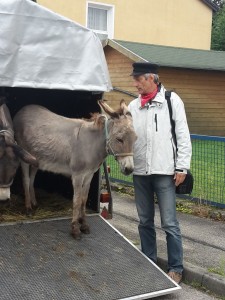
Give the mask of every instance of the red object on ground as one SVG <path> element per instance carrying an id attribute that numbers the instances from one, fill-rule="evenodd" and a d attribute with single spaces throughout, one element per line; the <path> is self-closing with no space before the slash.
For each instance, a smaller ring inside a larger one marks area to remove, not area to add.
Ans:
<path id="1" fill-rule="evenodd" d="M 102 210 L 101 215 L 103 218 L 108 219 L 109 218 L 109 214 L 107 208 L 104 206 Z"/>

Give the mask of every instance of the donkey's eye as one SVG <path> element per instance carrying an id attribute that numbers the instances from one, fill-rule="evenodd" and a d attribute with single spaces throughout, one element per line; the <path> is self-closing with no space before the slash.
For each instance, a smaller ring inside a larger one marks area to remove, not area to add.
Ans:
<path id="1" fill-rule="evenodd" d="M 119 143 L 123 143 L 123 140 L 119 138 L 116 138 L 116 139 Z"/>

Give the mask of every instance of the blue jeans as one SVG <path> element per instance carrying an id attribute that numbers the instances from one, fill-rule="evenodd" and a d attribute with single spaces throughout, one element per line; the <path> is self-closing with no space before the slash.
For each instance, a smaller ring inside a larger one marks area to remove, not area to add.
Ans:
<path id="1" fill-rule="evenodd" d="M 154 194 L 155 192 L 158 202 L 161 219 L 161 228 L 165 231 L 167 244 L 168 266 L 168 271 L 174 271 L 180 273 L 183 271 L 183 251 L 181 234 L 179 224 L 176 215 L 176 199 L 174 179 L 172 175 L 149 175 L 145 176 L 137 175 L 133 176 L 134 185 L 136 206 L 140 221 L 138 229 L 141 241 L 142 252 L 156 263 L 157 261 L 157 255 L 156 234 L 154 222 L 155 210 Z"/>

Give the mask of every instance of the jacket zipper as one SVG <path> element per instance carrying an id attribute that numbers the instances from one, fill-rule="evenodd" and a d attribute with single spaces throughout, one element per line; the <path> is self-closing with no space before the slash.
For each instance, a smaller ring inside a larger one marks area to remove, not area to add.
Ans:
<path id="1" fill-rule="evenodd" d="M 155 114 L 155 119 L 156 129 L 156 133 L 158 130 L 157 118 L 157 114 Z"/>

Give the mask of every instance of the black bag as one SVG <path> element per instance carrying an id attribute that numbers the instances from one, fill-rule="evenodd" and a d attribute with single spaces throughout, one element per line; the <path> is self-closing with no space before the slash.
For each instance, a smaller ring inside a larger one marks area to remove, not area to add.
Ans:
<path id="1" fill-rule="evenodd" d="M 191 194 L 193 189 L 194 181 L 194 179 L 192 173 L 188 170 L 184 181 L 180 185 L 176 187 L 176 194 Z"/>
<path id="2" fill-rule="evenodd" d="M 190 170 L 187 170 L 187 173 L 184 182 L 180 184 L 180 185 L 176 187 L 176 194 L 191 194 L 192 190 L 193 190 L 194 180 L 193 176 Z M 172 134 L 175 145 L 177 146 L 177 142 L 175 132 L 175 123 L 173 119 L 172 118 L 172 113 L 171 98 L 170 100 L 171 95 L 171 91 L 166 91 L 165 93 L 165 97 L 167 101 L 168 107 L 169 109 Z"/>

